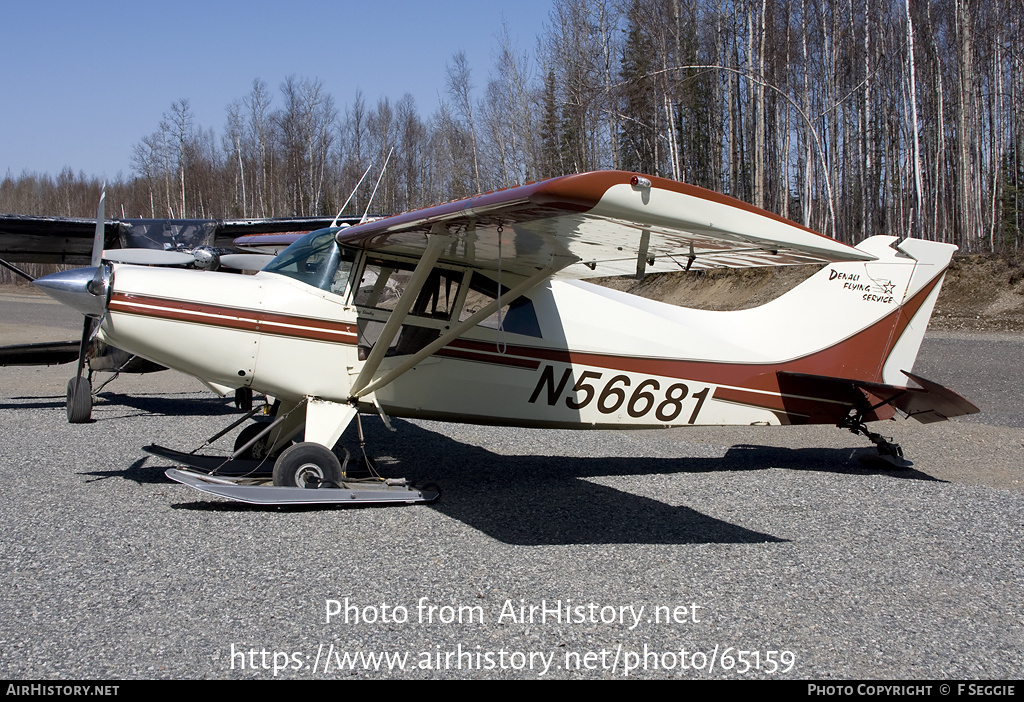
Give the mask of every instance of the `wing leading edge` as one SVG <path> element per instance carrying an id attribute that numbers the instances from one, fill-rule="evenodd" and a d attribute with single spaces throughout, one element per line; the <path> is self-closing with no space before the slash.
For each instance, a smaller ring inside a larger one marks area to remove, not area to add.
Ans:
<path id="1" fill-rule="evenodd" d="M 346 228 L 337 235 L 339 243 L 417 257 L 425 250 L 428 232 L 443 232 L 456 238 L 438 260 L 526 276 L 551 265 L 555 259 L 571 255 L 578 262 L 559 271 L 555 278 L 583 278 L 702 268 L 771 266 L 875 259 L 871 255 L 831 239 L 781 217 L 726 196 L 683 183 L 617 171 L 602 171 L 561 177 L 489 193 Z"/>

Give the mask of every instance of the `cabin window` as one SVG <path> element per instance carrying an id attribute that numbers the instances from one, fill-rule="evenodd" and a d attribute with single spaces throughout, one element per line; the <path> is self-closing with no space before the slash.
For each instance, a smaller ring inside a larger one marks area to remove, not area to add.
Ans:
<path id="1" fill-rule="evenodd" d="M 494 300 L 498 294 L 498 283 L 477 272 L 470 273 L 464 303 L 459 307 L 466 271 L 440 266 L 431 270 L 410 309 L 408 317 L 388 350 L 387 355 L 406 355 L 415 353 L 440 337 L 443 328 L 457 316 L 457 321 L 463 321 Z M 354 293 L 356 306 L 393 312 L 413 275 L 415 263 L 369 256 L 363 267 Z M 501 327 L 509 333 L 540 337 L 542 333 L 530 298 L 506 299 L 508 289 L 502 285 Z M 359 320 L 359 344 L 364 357 L 377 342 L 385 321 L 361 316 Z M 479 325 L 497 330 L 499 326 L 499 316 L 496 311 Z"/>
<path id="2" fill-rule="evenodd" d="M 477 325 L 497 330 L 500 324 L 504 331 L 511 333 L 537 337 L 542 336 L 539 324 L 532 301 L 527 297 L 521 296 L 506 303 L 507 287 L 501 286 L 502 301 L 501 316 L 496 312 Z M 498 296 L 498 283 L 491 279 L 477 272 L 473 272 L 470 280 L 468 293 L 459 317 L 460 321 L 466 319 L 492 301 Z"/>

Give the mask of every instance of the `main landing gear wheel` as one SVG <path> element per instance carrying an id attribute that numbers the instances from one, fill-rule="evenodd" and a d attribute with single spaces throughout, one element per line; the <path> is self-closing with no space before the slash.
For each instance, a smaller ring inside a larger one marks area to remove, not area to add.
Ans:
<path id="1" fill-rule="evenodd" d="M 276 454 L 269 454 L 268 449 L 269 439 L 271 431 L 259 439 L 243 453 L 237 456 L 237 458 L 263 461 L 263 460 L 276 458 Z M 265 429 L 267 425 L 263 423 L 254 423 L 247 426 L 240 432 L 235 441 L 234 446 L 234 451 L 237 451 Z"/>
<path id="2" fill-rule="evenodd" d="M 317 488 L 322 484 L 339 486 L 342 480 L 342 473 L 340 461 L 331 451 L 322 445 L 310 442 L 302 442 L 291 446 L 284 450 L 276 461 L 273 472 L 273 484 L 276 486 Z"/>
<path id="3" fill-rule="evenodd" d="M 89 377 L 77 376 L 69 380 L 67 391 L 66 412 L 69 423 L 86 423 L 91 419 L 92 399 L 92 387 Z"/>

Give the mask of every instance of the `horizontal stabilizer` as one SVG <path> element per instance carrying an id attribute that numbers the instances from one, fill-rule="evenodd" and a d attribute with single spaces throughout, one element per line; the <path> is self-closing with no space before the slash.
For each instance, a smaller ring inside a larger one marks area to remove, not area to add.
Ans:
<path id="1" fill-rule="evenodd" d="M 900 411 L 922 423 L 942 421 L 952 417 L 978 413 L 980 409 L 952 390 L 904 370 L 905 375 L 921 387 L 899 386 L 873 382 L 799 373 L 778 372 L 780 386 L 785 396 L 815 401 L 820 407 L 831 407 L 833 411 L 855 409 L 863 413 L 866 421 L 886 419 L 892 416 L 892 409 L 887 413 L 877 411 L 887 406 Z"/>
<path id="2" fill-rule="evenodd" d="M 920 422 L 927 423 L 944 420 L 952 417 L 978 413 L 980 409 L 954 391 L 907 371 L 902 371 L 922 389 L 913 389 L 903 398 L 899 398 L 893 404 L 899 409 Z"/>

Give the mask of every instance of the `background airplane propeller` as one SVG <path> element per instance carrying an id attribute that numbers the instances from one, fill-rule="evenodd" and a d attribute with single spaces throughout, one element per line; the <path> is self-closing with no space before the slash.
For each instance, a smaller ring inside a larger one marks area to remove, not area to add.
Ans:
<path id="1" fill-rule="evenodd" d="M 182 266 L 192 264 L 195 260 L 194 254 L 189 253 L 156 249 L 132 248 L 125 248 L 101 251 L 103 260 L 121 263 L 140 265 Z"/>
<path id="2" fill-rule="evenodd" d="M 211 246 L 203 246 L 189 251 L 178 251 L 138 248 L 131 248 L 104 250 L 102 254 L 102 260 L 138 265 L 175 266 L 191 266 L 203 270 L 216 270 L 222 267 L 245 271 L 259 271 L 275 257 L 271 255 L 254 253 L 221 253 Z"/>

